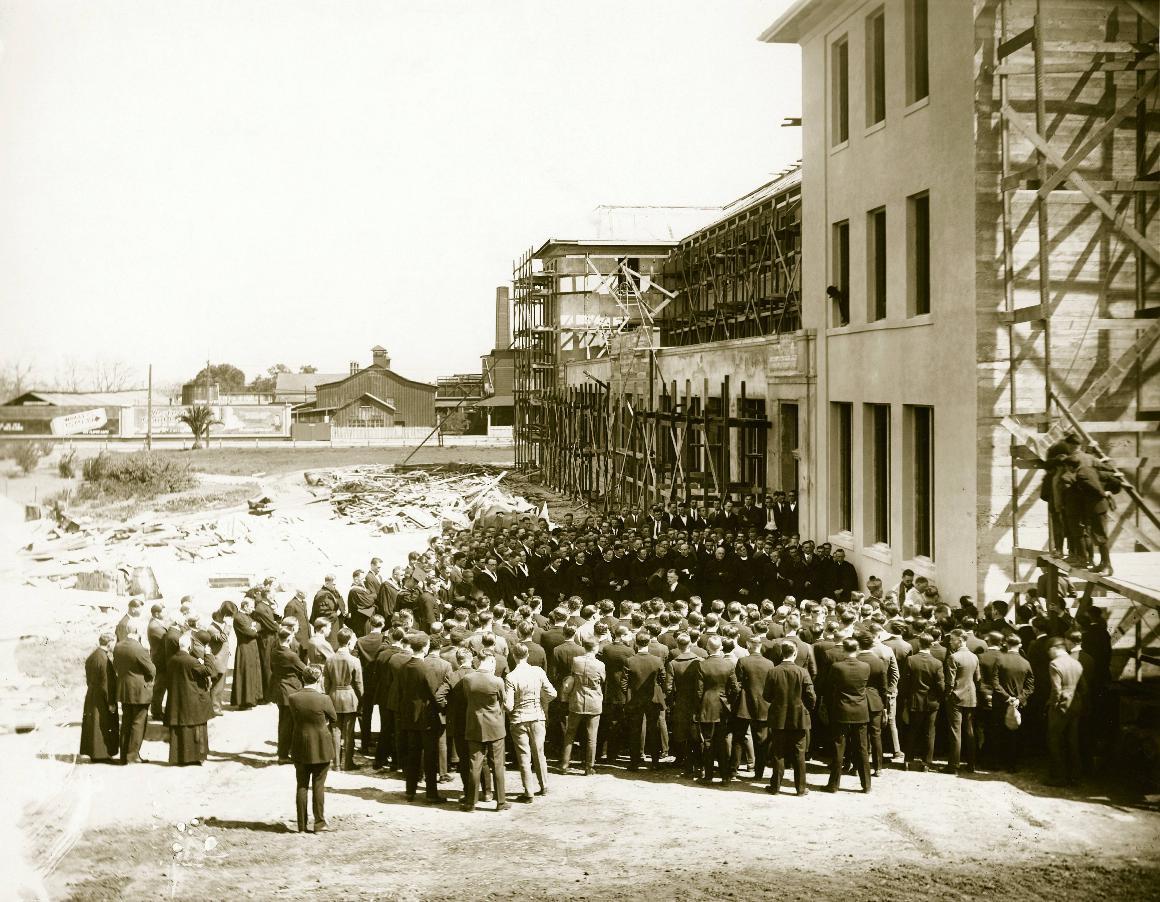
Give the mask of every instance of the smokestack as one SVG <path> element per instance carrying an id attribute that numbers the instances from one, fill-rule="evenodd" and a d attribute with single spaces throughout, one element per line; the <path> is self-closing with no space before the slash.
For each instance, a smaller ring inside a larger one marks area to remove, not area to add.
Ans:
<path id="1" fill-rule="evenodd" d="M 500 350 L 506 349 L 511 342 L 509 291 L 508 286 L 497 286 L 496 291 L 496 316 L 495 349 Z"/>
<path id="2" fill-rule="evenodd" d="M 349 366 L 349 374 L 353 375 L 359 371 L 360 367 L 358 361 L 350 361 Z"/>
<path id="3" fill-rule="evenodd" d="M 379 366 L 385 369 L 390 369 L 390 358 L 386 349 L 381 346 L 375 346 L 372 350 L 372 365 Z"/>

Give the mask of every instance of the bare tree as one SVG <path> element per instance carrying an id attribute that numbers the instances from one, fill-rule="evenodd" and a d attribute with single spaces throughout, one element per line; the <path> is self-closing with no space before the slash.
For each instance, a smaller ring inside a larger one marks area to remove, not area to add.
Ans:
<path id="1" fill-rule="evenodd" d="M 0 404 L 6 403 L 31 389 L 34 377 L 34 368 L 30 362 L 22 360 L 15 360 L 0 364 Z"/>

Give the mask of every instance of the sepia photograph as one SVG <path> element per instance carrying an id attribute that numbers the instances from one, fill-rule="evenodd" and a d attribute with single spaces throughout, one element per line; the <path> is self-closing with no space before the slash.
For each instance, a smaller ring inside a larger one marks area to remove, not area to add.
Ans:
<path id="1" fill-rule="evenodd" d="M 172 900 L 683 900 L 1156 902 L 1160 884 L 1160 3 L 1143 0 L 0 0 L 0 889 L 13 902 Z"/>

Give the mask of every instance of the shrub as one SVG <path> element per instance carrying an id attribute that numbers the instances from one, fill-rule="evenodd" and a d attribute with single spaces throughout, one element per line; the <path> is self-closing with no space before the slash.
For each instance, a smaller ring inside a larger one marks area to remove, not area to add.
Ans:
<path id="1" fill-rule="evenodd" d="M 20 445 L 17 449 L 14 457 L 21 470 L 27 474 L 31 473 L 37 466 L 39 462 L 52 448 L 37 442 L 27 442 Z"/>
<path id="2" fill-rule="evenodd" d="M 75 462 L 78 450 L 74 448 L 62 454 L 57 463 L 58 473 L 62 478 L 72 479 L 76 476 Z"/>
<path id="3" fill-rule="evenodd" d="M 109 454 L 103 452 L 96 457 L 85 460 L 82 471 L 85 483 L 77 497 L 90 499 L 102 496 L 123 499 L 133 498 L 140 499 L 186 490 L 196 483 L 187 464 L 146 452 L 127 454 Z"/>

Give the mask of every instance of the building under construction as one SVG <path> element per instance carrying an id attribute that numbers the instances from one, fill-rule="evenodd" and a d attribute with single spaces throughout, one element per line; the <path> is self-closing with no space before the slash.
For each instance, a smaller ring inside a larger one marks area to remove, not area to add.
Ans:
<path id="1" fill-rule="evenodd" d="M 803 47 L 803 162 L 666 247 L 609 249 L 549 243 L 515 267 L 518 461 L 563 491 L 609 507 L 797 488 L 802 533 L 845 549 L 861 575 L 896 581 L 903 568 L 931 578 L 949 599 L 1006 597 L 1065 570 L 1092 596 L 1118 597 L 1131 607 L 1118 629 L 1139 632 L 1139 647 L 1155 639 L 1154 607 L 1160 599 L 1156 476 L 1160 415 L 1157 338 L 1160 333 L 1160 126 L 1156 5 L 1126 0 L 1016 0 L 932 6 L 928 0 L 799 0 L 760 37 Z M 1084 574 L 1051 557 L 1046 505 L 1039 497 L 1045 448 L 1070 431 L 1115 460 L 1129 484 L 1109 520 L 1116 575 Z M 588 289 L 580 306 L 564 307 L 562 260 Z"/>

